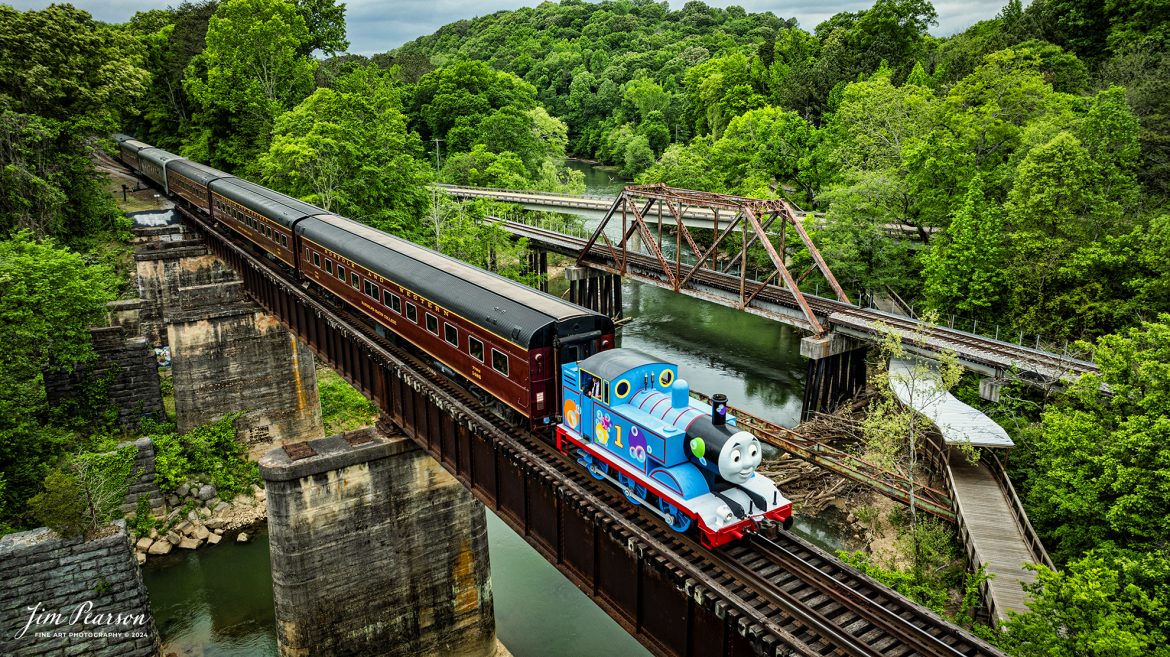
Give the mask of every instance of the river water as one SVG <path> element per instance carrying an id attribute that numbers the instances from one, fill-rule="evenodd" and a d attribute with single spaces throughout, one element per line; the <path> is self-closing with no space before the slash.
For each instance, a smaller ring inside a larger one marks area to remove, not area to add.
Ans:
<path id="1" fill-rule="evenodd" d="M 621 343 L 676 363 L 695 391 L 727 394 L 732 405 L 789 427 L 799 418 L 805 364 L 797 352 L 801 334 L 778 323 L 648 286 L 628 282 L 624 288 L 625 315 L 633 320 L 621 330 Z M 249 544 L 225 542 L 218 546 L 150 562 L 144 573 L 154 612 L 167 653 L 206 657 L 270 657 L 277 655 L 267 534 L 262 530 Z M 567 657 L 581 655 L 641 656 L 650 654 L 500 520 L 488 512 L 489 543 L 498 637 L 518 657 Z M 585 172 L 590 193 L 616 194 L 624 183 L 615 172 L 572 161 L 570 165 Z M 807 518 L 798 520 L 796 531 L 827 548 L 840 546 L 831 522 Z M 564 291 L 565 282 L 553 280 L 551 288 L 556 295 Z"/>

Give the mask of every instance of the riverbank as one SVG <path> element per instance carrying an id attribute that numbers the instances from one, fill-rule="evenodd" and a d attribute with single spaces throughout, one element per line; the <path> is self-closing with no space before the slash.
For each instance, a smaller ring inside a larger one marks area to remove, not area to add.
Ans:
<path id="1" fill-rule="evenodd" d="M 215 486 L 196 481 L 179 487 L 175 492 L 165 496 L 170 511 L 161 520 L 159 526 L 151 528 L 147 535 L 138 538 L 134 547 L 140 565 L 153 557 L 163 557 L 175 550 L 194 550 L 217 545 L 226 539 L 242 543 L 249 541 L 249 533 L 268 520 L 264 488 L 255 485 L 250 493 L 235 496 L 230 502 L 217 498 Z"/>

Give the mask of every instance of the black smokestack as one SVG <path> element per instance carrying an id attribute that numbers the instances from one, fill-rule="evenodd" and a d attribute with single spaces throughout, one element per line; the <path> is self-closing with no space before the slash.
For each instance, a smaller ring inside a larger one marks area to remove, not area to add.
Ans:
<path id="1" fill-rule="evenodd" d="M 720 426 L 725 424 L 727 412 L 727 397 L 723 394 L 715 394 L 712 398 L 711 421 L 713 425 Z"/>

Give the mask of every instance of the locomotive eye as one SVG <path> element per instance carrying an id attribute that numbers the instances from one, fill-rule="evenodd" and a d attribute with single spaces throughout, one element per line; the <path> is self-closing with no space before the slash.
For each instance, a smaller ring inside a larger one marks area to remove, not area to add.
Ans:
<path id="1" fill-rule="evenodd" d="M 733 450 L 731 454 L 732 462 L 738 464 L 741 459 L 741 454 L 739 448 Z"/>
<path id="2" fill-rule="evenodd" d="M 749 452 L 749 456 L 754 459 L 758 455 L 759 451 L 758 446 L 753 444 L 750 448 Z"/>

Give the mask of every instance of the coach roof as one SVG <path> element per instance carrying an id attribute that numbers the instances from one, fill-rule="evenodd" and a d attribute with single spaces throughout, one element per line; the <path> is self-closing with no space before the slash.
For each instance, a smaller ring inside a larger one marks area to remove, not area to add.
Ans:
<path id="1" fill-rule="evenodd" d="M 205 185 L 209 184 L 212 180 L 234 178 L 232 175 L 214 168 L 186 159 L 179 159 L 168 162 L 168 170 L 172 172 L 176 172 L 190 179 Z"/>
<path id="2" fill-rule="evenodd" d="M 303 208 L 297 207 L 291 207 L 265 193 L 266 189 L 248 181 L 236 178 L 218 180 L 211 183 L 212 191 L 238 203 L 290 229 L 301 219 L 307 215 Z M 324 212 L 319 209 L 312 208 L 319 212 Z"/>
<path id="3" fill-rule="evenodd" d="M 299 234 L 342 255 L 454 312 L 492 332 L 524 346 L 530 345 L 534 335 L 554 322 L 595 313 L 519 283 L 345 218 L 327 215 L 308 218 L 295 227 Z"/>

